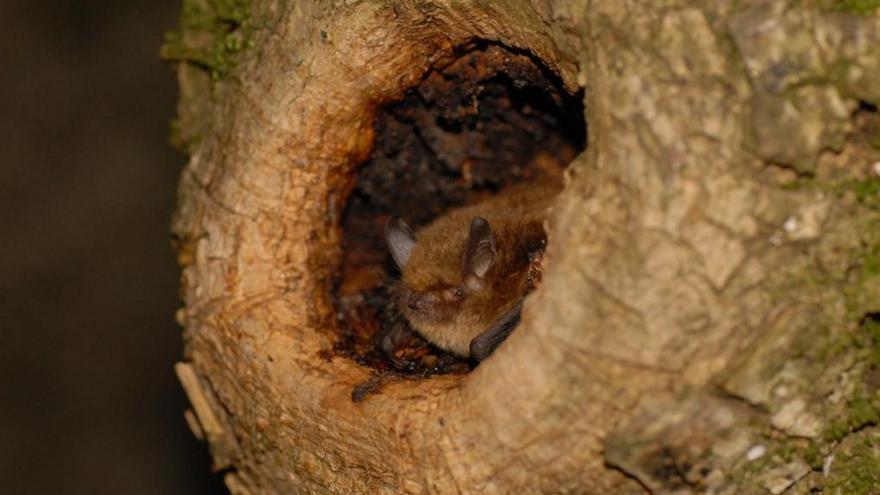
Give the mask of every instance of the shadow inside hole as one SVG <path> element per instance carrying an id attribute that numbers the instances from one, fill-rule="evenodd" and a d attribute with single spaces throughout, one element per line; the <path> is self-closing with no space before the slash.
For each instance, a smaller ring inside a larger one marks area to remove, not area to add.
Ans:
<path id="1" fill-rule="evenodd" d="M 868 312 L 861 317 L 859 321 L 860 327 L 871 327 L 876 328 L 880 331 L 880 312 Z M 880 338 L 880 335 L 877 336 Z"/>
<path id="2" fill-rule="evenodd" d="M 869 146 L 875 150 L 880 150 L 880 113 L 877 106 L 865 101 L 859 101 L 859 104 L 853 114 L 853 133 L 857 138 L 861 137 Z"/>
<path id="3" fill-rule="evenodd" d="M 398 274 L 384 242 L 384 224 L 391 215 L 401 216 L 416 230 L 451 208 L 478 202 L 513 184 L 558 173 L 585 148 L 586 126 L 583 116 L 582 94 L 567 93 L 559 77 L 529 54 L 482 42 L 462 48 L 450 64 L 431 70 L 417 87 L 381 111 L 375 122 L 376 138 L 372 155 L 360 168 L 342 220 L 344 235 L 344 264 L 336 290 L 339 335 L 333 352 L 379 370 L 423 375 L 469 372 L 473 363 L 442 351 L 415 335 L 400 345 L 394 360 L 389 360 L 375 349 L 376 335 L 394 325 L 408 325 L 395 307 L 391 288 Z"/>

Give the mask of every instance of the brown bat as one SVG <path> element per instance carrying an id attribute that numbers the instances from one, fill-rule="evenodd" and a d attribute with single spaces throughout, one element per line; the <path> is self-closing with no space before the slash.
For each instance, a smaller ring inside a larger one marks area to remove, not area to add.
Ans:
<path id="1" fill-rule="evenodd" d="M 546 242 L 544 224 L 549 208 L 562 186 L 554 181 L 513 188 L 481 203 L 453 210 L 434 220 L 415 235 L 403 220 L 394 216 L 386 223 L 386 240 L 392 255 L 402 274 L 397 306 L 414 329 L 435 345 L 460 356 L 483 360 L 506 338 L 519 321 L 523 298 L 535 287 L 540 274 L 540 258 Z M 386 354 L 392 355 L 398 339 L 397 335 L 382 335 L 378 344 Z"/>

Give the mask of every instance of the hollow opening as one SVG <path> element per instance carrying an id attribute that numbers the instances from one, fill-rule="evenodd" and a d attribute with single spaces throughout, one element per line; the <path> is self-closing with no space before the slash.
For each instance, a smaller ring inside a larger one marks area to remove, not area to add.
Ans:
<path id="1" fill-rule="evenodd" d="M 459 49 L 453 58 L 429 70 L 418 86 L 380 110 L 375 121 L 376 137 L 371 157 L 358 168 L 355 186 L 342 217 L 344 261 L 336 287 L 338 330 L 334 353 L 379 370 L 420 375 L 466 373 L 474 364 L 437 348 L 415 334 L 404 340 L 391 360 L 376 349 L 376 335 L 394 325 L 409 325 L 396 309 L 389 287 L 399 274 L 384 240 L 384 223 L 393 215 L 401 216 L 416 230 L 452 208 L 480 202 L 514 184 L 559 172 L 586 147 L 586 124 L 583 117 L 582 93 L 567 93 L 559 77 L 532 55 L 488 42 L 475 42 Z"/>

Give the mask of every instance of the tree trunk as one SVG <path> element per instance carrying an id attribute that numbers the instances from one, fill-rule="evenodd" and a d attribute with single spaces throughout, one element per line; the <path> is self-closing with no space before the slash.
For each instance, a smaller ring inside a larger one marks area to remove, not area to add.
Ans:
<path id="1" fill-rule="evenodd" d="M 173 228 L 183 274 L 185 361 L 176 368 L 194 408 L 187 416 L 196 434 L 209 440 L 216 465 L 233 493 L 809 493 L 877 493 L 880 479 L 880 222 L 880 19 L 867 2 L 633 2 L 616 0 L 382 1 L 191 0 L 162 54 L 178 62 L 181 94 L 175 140 L 189 152 Z M 351 391 L 380 372 L 333 352 L 339 327 L 336 292 L 345 259 L 343 213 L 358 182 L 358 168 L 378 147 L 374 123 L 381 111 L 420 84 L 433 69 L 453 66 L 475 39 L 510 51 L 491 69 L 504 74 L 519 56 L 535 60 L 558 78 L 561 93 L 582 95 L 590 142 L 566 170 L 566 187 L 552 213 L 541 286 L 526 300 L 521 324 L 499 350 L 469 373 L 387 380 L 381 390 L 354 402 Z"/>

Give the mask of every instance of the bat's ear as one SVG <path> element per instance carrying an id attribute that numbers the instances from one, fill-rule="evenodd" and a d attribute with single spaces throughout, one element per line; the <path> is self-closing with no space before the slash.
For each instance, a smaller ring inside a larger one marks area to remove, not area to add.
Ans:
<path id="1" fill-rule="evenodd" d="M 385 226 L 385 237 L 390 251 L 395 262 L 400 269 L 404 268 L 408 262 L 416 242 L 415 238 L 411 229 L 400 217 L 391 217 L 387 222 Z"/>
<path id="2" fill-rule="evenodd" d="M 468 239 L 463 256 L 463 272 L 465 283 L 471 290 L 479 290 L 483 288 L 483 278 L 494 263 L 496 255 L 495 241 L 488 221 L 481 217 L 474 217 L 471 222 Z"/>

